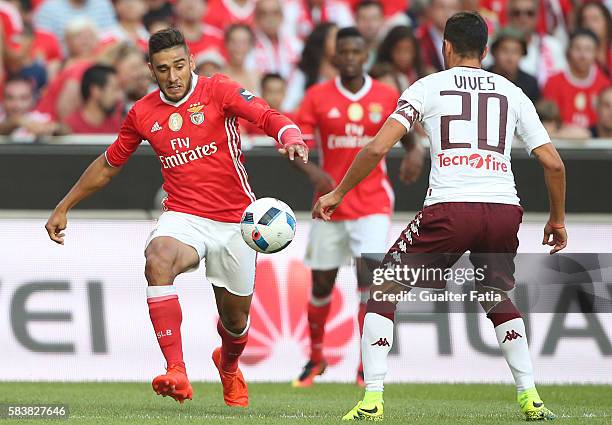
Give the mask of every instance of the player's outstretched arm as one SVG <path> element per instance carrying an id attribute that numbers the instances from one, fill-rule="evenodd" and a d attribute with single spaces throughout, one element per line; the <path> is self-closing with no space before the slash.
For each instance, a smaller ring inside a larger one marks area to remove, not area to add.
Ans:
<path id="1" fill-rule="evenodd" d="M 48 220 L 45 227 L 51 240 L 59 244 L 64 244 L 64 233 L 67 223 L 67 215 L 68 211 L 84 199 L 106 186 L 114 176 L 120 172 L 121 167 L 111 167 L 103 154 L 91 163 L 76 183 L 56 207 Z"/>
<path id="2" fill-rule="evenodd" d="M 563 249 L 567 246 L 567 235 L 565 227 L 565 197 L 566 185 L 565 168 L 562 160 L 552 143 L 548 143 L 534 149 L 532 153 L 543 167 L 546 185 L 548 190 L 550 207 L 550 214 L 549 219 L 544 228 L 544 236 L 542 244 L 552 246 L 550 253 L 551 255 Z"/>
<path id="3" fill-rule="evenodd" d="M 406 134 L 407 130 L 405 126 L 393 118 L 389 118 L 382 127 L 374 138 L 360 150 L 341 182 L 333 191 L 319 198 L 313 210 L 312 214 L 313 218 L 321 218 L 325 220 L 329 220 L 332 214 L 339 205 L 346 194 L 370 173 L 394 145 L 399 140 Z"/>

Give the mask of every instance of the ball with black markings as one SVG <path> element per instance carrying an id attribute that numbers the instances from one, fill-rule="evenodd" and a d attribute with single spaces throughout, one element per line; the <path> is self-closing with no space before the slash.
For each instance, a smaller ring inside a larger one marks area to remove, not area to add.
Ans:
<path id="1" fill-rule="evenodd" d="M 289 206 L 280 200 L 273 198 L 261 198 L 250 204 L 245 210 L 242 216 L 241 223 L 241 233 L 244 240 L 248 246 L 257 251 L 263 253 L 273 253 L 281 251 L 290 244 L 295 234 L 296 224 L 295 214 Z"/>

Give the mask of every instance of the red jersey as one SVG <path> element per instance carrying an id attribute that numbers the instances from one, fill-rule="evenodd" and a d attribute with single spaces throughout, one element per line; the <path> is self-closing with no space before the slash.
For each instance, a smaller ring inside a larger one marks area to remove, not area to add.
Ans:
<path id="1" fill-rule="evenodd" d="M 558 105 L 563 123 L 585 128 L 589 128 L 596 124 L 597 118 L 595 104 L 598 93 L 604 88 L 610 85 L 610 81 L 603 74 L 598 67 L 593 66 L 589 75 L 586 79 L 581 81 L 572 76 L 569 71 L 564 71 L 550 77 L 545 86 L 543 92 L 543 97 L 552 100 Z"/>
<path id="2" fill-rule="evenodd" d="M 220 30 L 224 31 L 229 25 L 237 23 L 243 24 L 252 25 L 255 6 L 255 1 L 249 0 L 242 6 L 239 5 L 232 0 L 211 0 L 208 5 L 207 10 L 203 18 L 204 23 Z"/>
<path id="3" fill-rule="evenodd" d="M 106 159 L 111 166 L 122 166 L 137 148 L 143 139 L 147 139 L 160 161 L 164 188 L 168 195 L 163 205 L 165 210 L 181 212 L 223 222 L 239 222 L 243 211 L 255 198 L 249 185 L 242 153 L 237 118 L 245 118 L 263 128 L 267 134 L 282 143 L 295 141 L 300 135 L 296 125 L 284 116 L 270 108 L 266 103 L 223 75 L 218 74 L 209 78 L 193 74 L 191 89 L 185 97 L 177 102 L 170 102 L 159 89 L 138 100 L 128 113 L 115 142 L 105 151 Z"/>
<path id="4" fill-rule="evenodd" d="M 334 180 L 338 184 L 363 146 L 374 137 L 390 114 L 394 112 L 399 94 L 392 88 L 366 76 L 363 88 L 356 93 L 352 93 L 342 86 L 339 78 L 315 85 L 306 92 L 302 105 L 298 113 L 298 123 L 306 140 L 311 139 L 318 133 L 318 145 L 320 157 L 320 165 Z M 351 220 L 374 214 L 391 214 L 393 210 L 394 195 L 386 171 L 385 160 L 382 160 L 371 173 L 346 195 L 342 203 L 332 216 L 332 220 Z M 316 194 L 317 198 L 323 194 Z"/>

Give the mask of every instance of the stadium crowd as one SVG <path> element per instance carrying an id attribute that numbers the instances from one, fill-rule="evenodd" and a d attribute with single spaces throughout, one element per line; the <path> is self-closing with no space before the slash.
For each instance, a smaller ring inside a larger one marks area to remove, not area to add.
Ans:
<path id="1" fill-rule="evenodd" d="M 133 103 L 156 87 L 147 67 L 146 49 L 149 34 L 172 25 L 182 31 L 195 58 L 196 73 L 209 76 L 220 71 L 234 79 L 247 89 L 263 97 L 274 108 L 295 118 L 305 91 L 312 85 L 335 77 L 337 72 L 333 64 L 335 34 L 339 28 L 355 25 L 366 39 L 370 53 L 367 68 L 372 77 L 393 86 L 400 93 L 420 77 L 442 69 L 442 34 L 447 19 L 459 10 L 478 10 L 489 24 L 490 50 L 485 62 L 488 69 L 511 80 L 532 99 L 551 137 L 580 139 L 593 137 L 612 138 L 612 37 L 611 0 L 186 0 L 0 0 L 0 63 L 0 133 L 17 142 L 32 142 L 49 135 L 117 133 L 123 118 Z M 258 133 L 254 126 L 243 123 L 243 132 Z"/>

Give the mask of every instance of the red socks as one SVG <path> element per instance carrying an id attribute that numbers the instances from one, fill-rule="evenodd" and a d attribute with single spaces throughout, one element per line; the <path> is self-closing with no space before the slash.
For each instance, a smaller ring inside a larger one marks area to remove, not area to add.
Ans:
<path id="1" fill-rule="evenodd" d="M 182 342 L 180 328 L 182 320 L 182 313 L 177 294 L 175 288 L 171 285 L 166 286 L 149 286 L 147 289 L 147 300 L 151 321 L 160 347 L 168 365 L 179 363 L 183 363 Z"/>
<path id="2" fill-rule="evenodd" d="M 331 296 L 324 299 L 312 298 L 308 306 L 308 322 L 309 326 L 311 347 L 310 360 L 315 363 L 320 363 L 323 359 L 323 343 L 325 331 L 325 324 L 330 311 L 331 303 Z"/>
<path id="3" fill-rule="evenodd" d="M 232 373 L 236 372 L 238 365 L 238 361 L 248 341 L 248 329 L 249 325 L 247 322 L 247 326 L 241 335 L 232 334 L 224 328 L 224 327 L 219 319 L 217 325 L 217 330 L 222 339 L 221 352 L 221 367 L 224 372 Z"/>

